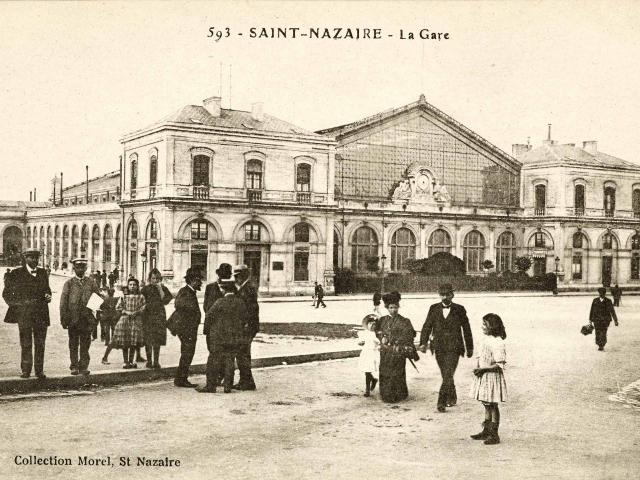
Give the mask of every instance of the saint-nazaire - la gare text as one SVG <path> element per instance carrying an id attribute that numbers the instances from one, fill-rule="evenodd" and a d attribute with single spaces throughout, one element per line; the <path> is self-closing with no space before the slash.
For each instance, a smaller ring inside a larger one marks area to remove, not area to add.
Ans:
<path id="1" fill-rule="evenodd" d="M 402 39 L 447 40 L 451 37 L 449 32 L 441 32 L 431 31 L 427 28 L 387 30 L 381 28 L 371 27 L 254 27 L 250 27 L 248 33 L 249 38 L 292 39 L 298 38 L 321 39 L 346 39 L 350 40 L 371 39 L 381 39 L 387 37 Z"/>

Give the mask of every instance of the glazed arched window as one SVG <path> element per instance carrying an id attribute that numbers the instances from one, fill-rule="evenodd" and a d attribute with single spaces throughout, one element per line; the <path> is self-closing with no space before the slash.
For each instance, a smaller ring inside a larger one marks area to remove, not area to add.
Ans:
<path id="1" fill-rule="evenodd" d="M 579 216 L 584 215 L 585 211 L 585 186 L 581 184 L 576 184 L 574 188 L 574 204 L 575 214 Z"/>
<path id="2" fill-rule="evenodd" d="M 112 261 L 112 256 L 113 232 L 112 227 L 108 224 L 104 227 L 103 242 L 103 263 L 108 264 Z M 109 269 L 109 265 L 105 265 L 105 269 Z"/>
<path id="3" fill-rule="evenodd" d="M 137 187 L 138 169 L 138 165 L 137 156 L 132 156 L 131 162 L 130 165 L 130 188 L 133 192 Z"/>
<path id="4" fill-rule="evenodd" d="M 587 240 L 584 234 L 578 231 L 579 232 L 575 232 L 572 238 L 572 279 L 577 280 L 581 280 L 583 277 L 583 249 L 587 249 Z"/>
<path id="5" fill-rule="evenodd" d="M 256 159 L 252 159 L 247 162 L 246 173 L 246 186 L 248 189 L 259 190 L 263 188 L 263 177 L 262 162 Z"/>
<path id="6" fill-rule="evenodd" d="M 616 192 L 615 187 L 609 186 L 604 188 L 604 206 L 605 216 L 609 217 L 613 217 L 615 214 Z"/>
<path id="7" fill-rule="evenodd" d="M 100 257 L 100 237 L 101 239 L 100 229 L 97 224 L 93 226 L 92 233 L 92 251 L 91 258 L 92 262 L 96 262 Z"/>
<path id="8" fill-rule="evenodd" d="M 546 203 L 546 185 L 540 184 L 535 186 L 535 215 L 545 215 Z"/>
<path id="9" fill-rule="evenodd" d="M 157 156 L 153 154 L 150 158 L 149 165 L 149 186 L 153 186 L 157 185 L 158 163 Z"/>
<path id="10" fill-rule="evenodd" d="M 504 231 L 498 238 L 496 244 L 496 272 L 513 271 L 514 269 L 517 250 L 515 236 L 511 231 Z"/>
<path id="11" fill-rule="evenodd" d="M 311 165 L 304 163 L 300 163 L 302 164 L 297 165 L 296 172 L 296 185 L 297 191 L 302 192 L 310 192 L 311 174 Z"/>
<path id="12" fill-rule="evenodd" d="M 153 219 L 149 220 L 147 227 L 146 236 L 147 240 L 156 240 L 158 239 L 158 235 L 157 222 Z"/>
<path id="13" fill-rule="evenodd" d="M 467 272 L 479 272 L 484 261 L 485 243 L 483 235 L 478 230 L 473 230 L 466 235 L 463 244 L 463 256 L 465 267 Z"/>
<path id="14" fill-rule="evenodd" d="M 378 256 L 378 241 L 377 236 L 372 228 L 367 226 L 361 226 L 354 233 L 351 240 L 351 258 L 352 270 L 356 272 L 362 272 L 367 271 L 367 263 L 369 258 Z"/>
<path id="15" fill-rule="evenodd" d="M 128 239 L 137 239 L 138 237 L 138 226 L 136 221 L 132 220 L 130 224 L 129 223 L 128 233 L 127 235 Z"/>
<path id="16" fill-rule="evenodd" d="M 415 258 L 416 252 L 416 237 L 410 229 L 404 227 L 395 231 L 392 236 L 390 245 L 391 251 L 391 257 L 390 268 L 392 271 L 403 270 L 405 261 L 409 258 Z"/>
<path id="17" fill-rule="evenodd" d="M 450 235 L 443 229 L 436 229 L 430 236 L 428 242 L 428 255 L 429 257 L 436 253 L 443 252 L 450 253 L 452 248 L 452 244 Z"/>
<path id="18" fill-rule="evenodd" d="M 294 241 L 297 243 L 303 242 L 304 243 L 308 243 L 310 240 L 310 232 L 309 225 L 305 223 L 301 222 L 294 226 Z"/>
<path id="19" fill-rule="evenodd" d="M 193 185 L 198 186 L 209 186 L 209 173 L 210 157 L 203 155 L 197 155 L 193 157 Z"/>

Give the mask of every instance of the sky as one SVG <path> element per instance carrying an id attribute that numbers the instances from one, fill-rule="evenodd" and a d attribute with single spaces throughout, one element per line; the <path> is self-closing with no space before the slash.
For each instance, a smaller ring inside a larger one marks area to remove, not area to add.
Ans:
<path id="1" fill-rule="evenodd" d="M 587 0 L 579 2 L 327 2 L 198 2 L 66 3 L 62 2 L 0 3 L 0 107 L 3 119 L 0 131 L 0 199 L 29 200 L 29 192 L 37 187 L 39 201 L 50 196 L 52 176 L 64 172 L 65 186 L 84 180 L 86 164 L 92 177 L 118 169 L 121 136 L 161 119 L 188 104 L 202 105 L 202 99 L 222 93 L 224 107 L 250 111 L 253 102 L 264 102 L 264 112 L 311 130 L 331 127 L 416 101 L 423 92 L 427 101 L 510 154 L 513 142 L 538 144 L 547 136 L 547 124 L 552 123 L 552 138 L 562 143 L 597 140 L 599 150 L 640 164 L 636 143 L 640 127 L 640 2 L 592 2 Z M 375 40 L 249 38 L 251 27 L 348 28 L 381 28 L 383 38 Z M 399 39 L 400 30 L 416 33 L 425 28 L 432 32 L 449 32 L 449 40 Z M 211 27 L 224 33 L 228 27 L 231 35 L 217 41 L 207 36 Z"/>

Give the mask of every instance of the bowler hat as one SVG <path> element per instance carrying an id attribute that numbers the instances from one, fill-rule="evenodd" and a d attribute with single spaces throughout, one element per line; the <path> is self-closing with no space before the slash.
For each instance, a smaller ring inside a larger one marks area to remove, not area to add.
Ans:
<path id="1" fill-rule="evenodd" d="M 446 284 L 441 284 L 439 287 L 439 293 L 440 295 L 444 295 L 449 293 L 453 293 L 454 291 L 453 286 L 449 283 L 444 283 Z"/>
<path id="2" fill-rule="evenodd" d="M 219 277 L 228 277 L 231 275 L 232 271 L 232 267 L 230 264 L 226 263 L 221 263 L 218 268 L 215 272 Z"/>

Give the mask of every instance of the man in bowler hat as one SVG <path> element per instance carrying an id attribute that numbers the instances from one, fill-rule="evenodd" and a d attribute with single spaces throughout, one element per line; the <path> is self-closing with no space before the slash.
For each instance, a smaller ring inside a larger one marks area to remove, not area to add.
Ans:
<path id="1" fill-rule="evenodd" d="M 612 319 L 617 327 L 619 323 L 615 311 L 614 306 L 610 299 L 606 297 L 606 288 L 600 287 L 598 291 L 599 296 L 592 301 L 589 318 L 590 323 L 593 324 L 595 331 L 595 342 L 597 345 L 599 351 L 603 351 L 607 341 L 607 331 Z"/>
<path id="2" fill-rule="evenodd" d="M 200 290 L 202 283 L 201 275 L 197 269 L 189 267 L 184 278 L 187 284 L 178 291 L 174 304 L 175 308 L 174 315 L 178 315 L 180 319 L 180 324 L 177 334 L 181 343 L 181 354 L 178 366 L 174 380 L 174 386 L 179 387 L 194 388 L 198 385 L 188 381 L 189 371 L 196 348 L 197 337 L 197 333 L 201 318 L 201 313 L 196 292 Z"/>
<path id="3" fill-rule="evenodd" d="M 44 356 L 47 331 L 50 321 L 48 303 L 52 300 L 47 271 L 37 266 L 40 254 L 38 250 L 26 250 L 24 254 L 24 263 L 22 267 L 13 270 L 6 277 L 2 296 L 9 307 L 4 322 L 18 324 L 21 353 L 21 378 L 29 378 L 33 366 L 35 366 L 35 375 L 41 379 L 47 378 L 44 372 Z"/>
<path id="4" fill-rule="evenodd" d="M 253 339 L 259 330 L 259 307 L 257 297 L 257 290 L 251 283 L 249 279 L 250 273 L 246 265 L 242 264 L 234 266 L 233 271 L 238 297 L 244 301 L 247 312 L 247 327 L 244 340 L 239 346 L 236 358 L 238 366 L 240 378 L 238 383 L 233 387 L 240 390 L 255 390 L 256 386 L 252 375 L 251 366 L 251 344 Z"/>
<path id="5" fill-rule="evenodd" d="M 87 375 L 91 372 L 88 369 L 90 359 L 89 350 L 91 342 L 91 336 L 96 319 L 93 313 L 87 306 L 91 295 L 95 294 L 103 298 L 99 287 L 93 278 L 85 275 L 87 268 L 87 260 L 83 258 L 76 258 L 71 261 L 75 275 L 64 283 L 60 301 L 60 319 L 63 328 L 68 330 L 70 358 L 70 369 L 72 375 Z"/>
<path id="6" fill-rule="evenodd" d="M 431 305 L 421 332 L 420 343 L 420 349 L 425 353 L 429 342 L 441 372 L 442 380 L 437 403 L 437 410 L 442 413 L 446 411 L 446 407 L 457 405 L 457 395 L 454 380 L 454 376 L 460 356 L 464 355 L 466 349 L 467 357 L 473 357 L 473 338 L 465 308 L 461 305 L 452 303 L 454 293 L 451 284 L 444 284 L 439 287 L 441 302 Z"/>

